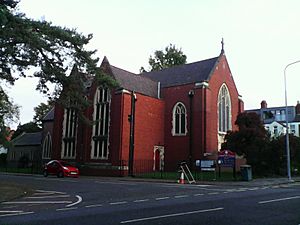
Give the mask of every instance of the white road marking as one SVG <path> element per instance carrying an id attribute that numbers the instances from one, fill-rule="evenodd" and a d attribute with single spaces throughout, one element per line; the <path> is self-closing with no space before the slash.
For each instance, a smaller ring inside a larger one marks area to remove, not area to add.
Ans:
<path id="1" fill-rule="evenodd" d="M 210 192 L 212 193 L 208 193 L 208 195 L 216 195 L 220 193 L 218 192 Z"/>
<path id="2" fill-rule="evenodd" d="M 65 204 L 72 203 L 72 201 L 18 201 L 20 202 L 14 201 L 16 202 L 4 202 L 0 204 Z"/>
<path id="3" fill-rule="evenodd" d="M 66 194 L 66 192 L 60 192 L 54 191 L 40 190 L 36 190 L 36 192 L 44 193 L 55 194 Z"/>
<path id="4" fill-rule="evenodd" d="M 194 194 L 194 196 L 203 196 L 205 194 L 202 193 L 198 193 L 200 194 Z"/>
<path id="5" fill-rule="evenodd" d="M 198 187 L 209 187 L 213 185 L 211 185 L 195 185 Z"/>
<path id="6" fill-rule="evenodd" d="M 266 186 L 261 188 L 262 190 L 269 189 L 269 188 L 270 187 Z"/>
<path id="7" fill-rule="evenodd" d="M 257 187 L 253 187 L 255 188 L 248 188 L 249 191 L 254 191 L 260 189 Z"/>
<path id="8" fill-rule="evenodd" d="M 156 198 L 154 199 L 159 201 L 160 200 L 165 200 L 171 198 L 169 197 L 165 196 L 167 197 L 162 197 Z"/>
<path id="9" fill-rule="evenodd" d="M 220 208 L 207 209 L 194 211 L 185 212 L 172 214 L 168 214 L 159 216 L 148 217 L 136 219 L 129 220 L 120 222 L 121 224 L 132 223 L 144 221 L 153 220 L 164 218 L 174 217 L 188 215 L 201 213 L 217 211 L 225 209 L 220 207 Z"/>
<path id="10" fill-rule="evenodd" d="M 133 202 L 137 203 L 146 202 L 150 200 L 148 199 L 139 199 L 141 200 L 136 200 Z"/>
<path id="11" fill-rule="evenodd" d="M 96 205 L 92 205 L 84 206 L 87 208 L 100 207 L 104 206 L 101 204 L 94 204 Z"/>
<path id="12" fill-rule="evenodd" d="M 69 208 L 64 208 L 56 209 L 56 211 L 63 211 L 74 210 L 78 208 L 76 207 L 73 207 Z"/>
<path id="13" fill-rule="evenodd" d="M 0 217 L 2 217 L 14 216 L 25 215 L 32 214 L 35 212 L 21 212 L 19 213 L 15 213 L 0 215 Z"/>
<path id="14" fill-rule="evenodd" d="M 9 210 L 5 211 L 1 211 L 0 209 L 0 213 L 20 213 L 25 211 L 7 211 Z"/>
<path id="15" fill-rule="evenodd" d="M 257 202 L 260 204 L 272 203 L 273 202 L 284 201 L 289 200 L 296 199 L 300 198 L 300 196 L 292 196 L 294 197 L 289 197 L 277 199 L 275 199 L 263 201 Z"/>
<path id="16" fill-rule="evenodd" d="M 108 203 L 111 205 L 119 205 L 129 203 L 126 201 L 122 201 L 120 202 L 116 202 Z"/>
<path id="17" fill-rule="evenodd" d="M 70 197 L 70 195 L 52 195 L 48 196 L 37 196 L 29 197 L 25 197 L 25 199 L 37 199 L 52 198 L 61 198 Z"/>
<path id="18" fill-rule="evenodd" d="M 119 184 L 125 185 L 136 186 L 137 184 L 136 183 L 126 182 L 118 182 L 104 181 L 95 181 L 95 183 L 102 184 L 108 184 L 121 185 Z"/>
<path id="19" fill-rule="evenodd" d="M 188 195 L 181 195 L 177 196 L 174 196 L 174 198 L 185 198 L 190 196 Z"/>
<path id="20" fill-rule="evenodd" d="M 81 201 L 82 203 L 82 197 L 78 195 L 75 196 L 78 198 L 78 199 L 79 200 L 74 203 L 68 205 L 65 207 L 69 207 L 79 204 Z"/>

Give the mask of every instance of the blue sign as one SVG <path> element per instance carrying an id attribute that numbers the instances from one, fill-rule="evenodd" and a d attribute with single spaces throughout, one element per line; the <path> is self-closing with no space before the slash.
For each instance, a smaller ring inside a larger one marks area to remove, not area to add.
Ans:
<path id="1" fill-rule="evenodd" d="M 218 160 L 218 164 L 223 167 L 235 167 L 235 153 L 228 150 L 224 150 L 219 153 Z"/>

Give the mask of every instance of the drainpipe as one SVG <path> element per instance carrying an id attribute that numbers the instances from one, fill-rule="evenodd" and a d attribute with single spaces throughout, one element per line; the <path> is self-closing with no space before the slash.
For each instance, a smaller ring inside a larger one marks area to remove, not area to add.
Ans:
<path id="1" fill-rule="evenodd" d="M 193 168 L 193 163 L 192 159 L 193 153 L 192 155 L 193 138 L 193 128 L 192 126 L 193 122 L 192 117 L 193 119 L 193 109 L 192 111 L 193 105 L 193 97 L 195 93 L 194 90 L 190 90 L 188 94 L 190 101 L 190 106 L 189 125 L 190 129 L 188 130 L 190 130 L 189 135 L 189 164 L 190 168 Z"/>
<path id="2" fill-rule="evenodd" d="M 131 113 L 132 114 L 128 115 L 128 119 L 130 123 L 130 134 L 129 147 L 129 151 L 128 174 L 130 176 L 134 176 L 133 170 L 134 166 L 134 139 L 135 121 L 135 105 L 137 100 L 136 95 L 134 91 L 132 91 L 131 96 Z"/>

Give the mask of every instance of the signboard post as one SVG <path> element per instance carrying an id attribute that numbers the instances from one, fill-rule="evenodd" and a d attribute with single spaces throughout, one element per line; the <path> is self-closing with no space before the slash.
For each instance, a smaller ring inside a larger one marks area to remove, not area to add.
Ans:
<path id="1" fill-rule="evenodd" d="M 204 172 L 214 172 L 215 178 L 216 180 L 216 161 L 214 160 L 196 160 L 196 167 L 200 168 L 201 174 L 201 180 L 203 175 L 202 172 L 206 171 Z"/>
<path id="2" fill-rule="evenodd" d="M 223 150 L 218 153 L 218 160 L 217 160 L 219 168 L 219 178 L 221 175 L 221 167 L 229 167 L 233 168 L 233 176 L 236 180 L 236 154 L 233 152 L 229 150 Z"/>

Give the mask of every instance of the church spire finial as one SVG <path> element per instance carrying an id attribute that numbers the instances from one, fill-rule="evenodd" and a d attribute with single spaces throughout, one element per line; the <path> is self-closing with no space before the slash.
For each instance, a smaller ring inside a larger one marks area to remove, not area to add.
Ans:
<path id="1" fill-rule="evenodd" d="M 224 38 L 222 38 L 221 43 L 222 47 L 221 52 L 223 55 L 224 51 Z"/>

